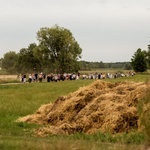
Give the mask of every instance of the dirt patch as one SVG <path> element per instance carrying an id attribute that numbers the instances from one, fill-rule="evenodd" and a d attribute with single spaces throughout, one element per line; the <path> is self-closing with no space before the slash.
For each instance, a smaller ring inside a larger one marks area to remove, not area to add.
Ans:
<path id="1" fill-rule="evenodd" d="M 37 130 L 36 129 L 36 133 L 41 136 L 49 134 L 73 134 L 77 132 L 83 132 L 89 134 L 94 133 L 99 131 L 104 132 L 118 133 L 123 132 L 128 132 L 133 129 L 138 129 L 138 122 L 137 107 L 138 101 L 144 94 L 148 86 L 144 83 L 127 82 L 109 83 L 98 80 L 92 84 L 88 86 L 80 88 L 80 89 L 66 96 L 59 97 L 55 102 L 46 105 L 42 105 L 35 113 L 19 119 L 19 120 L 24 122 L 41 124 L 46 126 Z"/>

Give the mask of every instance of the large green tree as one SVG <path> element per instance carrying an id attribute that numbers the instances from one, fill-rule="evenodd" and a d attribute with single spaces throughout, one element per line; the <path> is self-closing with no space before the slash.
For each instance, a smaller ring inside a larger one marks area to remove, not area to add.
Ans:
<path id="1" fill-rule="evenodd" d="M 138 49 L 137 50 L 134 54 L 131 59 L 131 64 L 135 72 L 143 72 L 147 70 L 147 63 L 146 58 L 145 51 L 142 51 L 140 48 Z"/>
<path id="2" fill-rule="evenodd" d="M 43 64 L 47 64 L 47 67 L 52 68 L 58 70 L 62 72 L 66 72 L 77 71 L 79 68 L 78 59 L 82 57 L 81 56 L 82 50 L 70 31 L 71 30 L 65 29 L 67 28 L 60 27 L 57 25 L 54 26 L 50 28 L 41 28 L 37 33 L 37 40 L 39 41 L 39 45 L 36 51 L 39 57 Z"/>
<path id="3" fill-rule="evenodd" d="M 22 73 L 27 72 L 31 72 L 35 71 L 35 69 L 39 70 L 40 72 L 41 68 L 41 65 L 39 61 L 35 56 L 35 54 L 34 56 L 35 50 L 37 46 L 35 43 L 31 43 L 33 44 L 29 44 L 28 48 L 22 48 L 19 52 L 18 54 L 17 67 L 18 72 Z"/>
<path id="4" fill-rule="evenodd" d="M 5 53 L 3 58 L 2 61 L 2 68 L 7 70 L 7 72 L 9 72 L 11 74 L 16 73 L 16 64 L 18 56 L 16 53 L 17 52 L 11 51 L 6 53 Z"/>

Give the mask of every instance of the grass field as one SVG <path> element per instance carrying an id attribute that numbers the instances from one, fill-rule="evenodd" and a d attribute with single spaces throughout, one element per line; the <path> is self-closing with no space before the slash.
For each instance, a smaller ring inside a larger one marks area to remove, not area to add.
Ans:
<path id="1" fill-rule="evenodd" d="M 80 87 L 85 86 L 93 82 L 95 80 L 78 80 L 74 81 L 70 81 L 47 83 L 18 84 L 12 85 L 0 85 L 0 149 L 14 149 L 18 150 L 23 149 L 28 150 L 32 149 L 47 150 L 51 149 L 52 150 L 95 150 L 99 149 L 103 150 L 120 150 L 120 149 L 124 150 L 128 149 L 128 150 L 132 149 L 141 150 L 145 141 L 145 137 L 143 133 L 139 133 L 138 131 L 134 131 L 131 133 L 123 133 L 119 135 L 112 136 L 110 133 L 106 134 L 98 133 L 94 135 L 77 134 L 68 136 L 61 136 L 63 135 L 57 136 L 51 135 L 47 137 L 38 137 L 33 133 L 33 129 L 37 128 L 39 125 L 30 124 L 19 122 L 15 122 L 16 119 L 23 116 L 34 113 L 42 104 L 47 104 L 47 103 L 55 101 L 59 96 L 66 95 L 76 90 Z M 138 82 L 145 81 L 149 79 L 149 74 L 139 74 L 141 75 L 136 75 L 132 77 L 121 78 L 117 79 L 103 79 L 106 81 L 115 82 L 128 80 L 129 81 L 134 81 Z"/>

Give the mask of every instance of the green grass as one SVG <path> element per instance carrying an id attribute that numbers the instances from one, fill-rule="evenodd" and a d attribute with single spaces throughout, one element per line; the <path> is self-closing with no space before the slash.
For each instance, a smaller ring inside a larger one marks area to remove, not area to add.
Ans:
<path id="1" fill-rule="evenodd" d="M 125 145 L 117 143 L 107 143 L 99 141 L 92 141 L 80 139 L 79 140 L 73 139 L 67 139 L 63 137 L 53 137 L 41 139 L 42 138 L 31 138 L 33 137 L 25 138 L 21 138 L 23 137 L 17 138 L 8 137 L 0 140 L 0 149 L 7 150 L 13 149 L 18 150 L 30 150 L 34 149 L 39 150 L 128 150 L 133 150 L 133 149 L 137 150 L 141 150 L 142 147 L 143 149 L 143 145 L 138 145 L 138 146 L 134 144 L 130 145 Z"/>
<path id="2" fill-rule="evenodd" d="M 88 150 L 94 149 L 92 150 L 103 149 L 130 149 L 139 149 L 145 141 L 145 137 L 143 133 L 140 133 L 136 131 L 128 134 L 127 133 L 117 134 L 115 135 L 98 133 L 93 135 L 87 135 L 79 133 L 74 135 L 66 136 L 50 136 L 43 138 L 35 136 L 32 130 L 40 126 L 38 125 L 16 122 L 14 121 L 23 116 L 34 113 L 42 104 L 47 104 L 47 103 L 55 101 L 59 96 L 66 95 L 76 90 L 80 87 L 85 86 L 93 82 L 95 80 L 79 80 L 77 81 L 71 81 L 44 83 L 19 84 L 13 85 L 0 85 L 0 149 L 17 149 L 15 150 L 24 149 L 50 149 L 61 150 L 72 149 L 84 150 L 84 149 Z M 102 81 L 107 81 L 114 82 L 127 80 L 132 81 L 145 81 L 148 79 L 149 75 L 144 74 L 140 74 L 133 77 L 114 79 L 105 79 Z"/>
<path id="3" fill-rule="evenodd" d="M 42 104 L 46 104 L 55 100 L 60 96 L 65 95 L 78 89 L 79 87 L 84 86 L 92 82 L 92 80 L 82 81 L 67 81 L 55 83 L 56 82 L 50 83 L 36 83 L 28 84 L 8 85 L 0 85 L 0 96 L 1 94 L 0 103 L 0 130 L 0 135 L 20 135 L 25 134 L 21 131 L 24 129 L 24 126 L 27 128 L 30 126 L 27 124 L 22 127 L 20 127 L 20 124 L 14 122 L 17 118 L 23 116 L 34 113 Z"/>

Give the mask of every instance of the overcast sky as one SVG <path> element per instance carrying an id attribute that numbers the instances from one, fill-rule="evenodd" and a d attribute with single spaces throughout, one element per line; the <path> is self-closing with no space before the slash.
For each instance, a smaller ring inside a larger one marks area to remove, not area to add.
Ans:
<path id="1" fill-rule="evenodd" d="M 21 48 L 27 48 L 29 44 L 33 43 L 37 43 L 36 34 L 40 28 L 45 27 L 51 27 L 57 24 L 70 30 L 82 49 L 82 60 L 90 61 L 117 62 L 130 61 L 135 51 L 139 48 L 143 50 L 147 50 L 147 46 L 150 40 L 150 0 L 0 0 L 0 59 L 6 53 L 10 51 L 14 51 L 19 52 Z"/>

